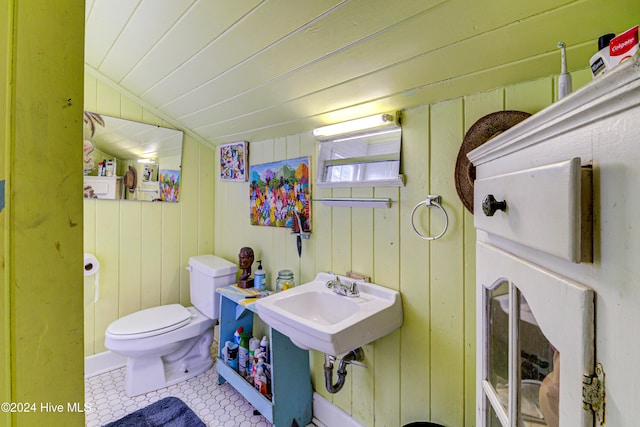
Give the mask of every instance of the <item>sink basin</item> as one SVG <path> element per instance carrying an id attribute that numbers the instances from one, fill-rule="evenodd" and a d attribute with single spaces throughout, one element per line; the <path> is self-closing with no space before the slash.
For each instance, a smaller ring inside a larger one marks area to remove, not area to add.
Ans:
<path id="1" fill-rule="evenodd" d="M 399 292 L 374 284 L 357 281 L 359 296 L 353 297 L 339 295 L 325 285 L 329 281 L 335 279 L 335 274 L 319 273 L 313 281 L 260 299 L 255 304 L 256 312 L 263 321 L 281 333 L 289 337 L 294 344 L 303 349 L 311 349 L 335 356 L 345 353 L 369 343 L 393 331 L 402 325 L 403 319 L 401 300 Z M 337 276 L 342 283 L 350 284 L 354 280 L 343 276 Z"/>

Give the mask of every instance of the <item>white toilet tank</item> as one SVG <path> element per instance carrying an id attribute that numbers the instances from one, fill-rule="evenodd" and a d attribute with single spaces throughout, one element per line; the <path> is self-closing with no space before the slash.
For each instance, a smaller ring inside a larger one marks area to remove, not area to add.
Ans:
<path id="1" fill-rule="evenodd" d="M 208 254 L 189 258 L 190 284 L 190 299 L 192 304 L 201 312 L 210 319 L 217 319 L 219 316 L 219 296 L 215 289 L 236 283 L 236 279 L 237 265 L 222 258 Z"/>

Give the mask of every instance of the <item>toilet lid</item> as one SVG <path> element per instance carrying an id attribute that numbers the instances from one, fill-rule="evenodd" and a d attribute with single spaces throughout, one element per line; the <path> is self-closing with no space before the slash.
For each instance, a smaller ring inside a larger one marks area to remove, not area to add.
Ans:
<path id="1" fill-rule="evenodd" d="M 156 335 L 177 329 L 190 322 L 191 317 L 191 313 L 183 306 L 179 304 L 171 304 L 142 310 L 123 317 L 111 323 L 107 329 L 108 334 L 124 337 L 130 337 L 134 336 L 139 338 Z"/>

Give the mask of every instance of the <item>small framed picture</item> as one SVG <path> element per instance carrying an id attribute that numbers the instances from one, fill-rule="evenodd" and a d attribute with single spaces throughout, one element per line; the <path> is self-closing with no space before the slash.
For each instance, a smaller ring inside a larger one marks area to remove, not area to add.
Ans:
<path id="1" fill-rule="evenodd" d="M 232 143 L 224 144 L 220 146 L 220 179 L 224 181 L 238 181 L 245 182 L 248 178 L 248 142 L 243 141 Z"/>

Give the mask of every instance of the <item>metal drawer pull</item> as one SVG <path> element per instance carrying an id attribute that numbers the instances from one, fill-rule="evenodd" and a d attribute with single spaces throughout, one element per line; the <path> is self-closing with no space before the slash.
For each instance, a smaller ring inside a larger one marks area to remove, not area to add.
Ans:
<path id="1" fill-rule="evenodd" d="M 500 201 L 496 200 L 492 194 L 488 194 L 484 199 L 482 203 L 482 210 L 486 216 L 494 216 L 495 212 L 499 210 L 506 211 L 507 206 L 506 201 Z"/>
<path id="2" fill-rule="evenodd" d="M 438 239 L 443 236 L 446 231 L 448 227 L 448 216 L 446 211 L 441 205 L 441 196 L 437 195 L 428 195 L 424 201 L 418 203 L 413 209 L 411 215 L 411 224 L 416 234 L 421 238 L 425 240 L 434 240 Z M 426 236 L 420 233 L 417 229 L 414 222 L 414 215 L 416 211 L 421 205 L 423 205 L 430 209 L 435 207 L 441 210 L 444 215 L 445 220 L 445 224 L 444 228 L 441 233 L 435 236 Z"/>

